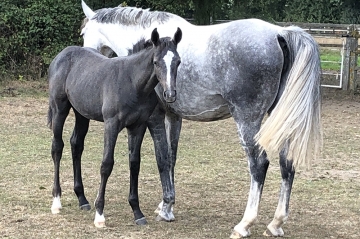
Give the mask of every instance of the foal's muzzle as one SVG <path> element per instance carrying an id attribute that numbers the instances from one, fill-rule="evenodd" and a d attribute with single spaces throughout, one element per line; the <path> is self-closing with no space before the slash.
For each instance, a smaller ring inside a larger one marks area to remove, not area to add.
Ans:
<path id="1" fill-rule="evenodd" d="M 176 98 L 176 90 L 168 90 L 163 92 L 163 96 L 166 102 L 171 103 L 175 102 Z"/>

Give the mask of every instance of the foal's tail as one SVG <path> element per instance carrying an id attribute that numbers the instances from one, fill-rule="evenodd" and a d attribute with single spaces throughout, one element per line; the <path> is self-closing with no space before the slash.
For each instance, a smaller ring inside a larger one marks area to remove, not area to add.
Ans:
<path id="1" fill-rule="evenodd" d="M 260 146 L 265 150 L 278 152 L 288 145 L 288 151 L 287 158 L 293 161 L 293 166 L 302 165 L 309 165 L 310 160 L 319 155 L 322 144 L 322 133 L 320 107 L 321 109 L 320 75 L 321 76 L 320 60 L 318 46 L 314 39 L 307 33 L 297 27 L 287 27 L 279 33 L 280 40 L 285 40 L 286 49 L 283 48 L 285 58 L 283 63 L 289 65 L 287 73 L 284 67 L 282 77 L 288 77 L 281 80 L 282 84 L 287 84 L 279 88 L 284 89 L 278 102 L 268 118 L 259 131 L 255 138 Z"/>

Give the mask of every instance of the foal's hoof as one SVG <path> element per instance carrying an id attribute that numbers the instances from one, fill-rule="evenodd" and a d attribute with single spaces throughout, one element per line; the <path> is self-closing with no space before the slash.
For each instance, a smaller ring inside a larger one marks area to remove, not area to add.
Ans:
<path id="1" fill-rule="evenodd" d="M 136 225 L 146 225 L 147 223 L 147 221 L 145 217 L 142 217 L 142 218 L 135 220 Z"/>
<path id="2" fill-rule="evenodd" d="M 80 208 L 82 210 L 87 211 L 91 210 L 91 208 L 90 204 L 83 204 L 85 205 L 81 205 Z"/>
<path id="3" fill-rule="evenodd" d="M 106 227 L 105 222 L 94 222 L 95 227 L 98 228 L 105 228 Z"/>
<path id="4" fill-rule="evenodd" d="M 51 208 L 51 209 L 52 214 L 56 215 L 54 214 L 59 214 L 60 213 L 60 209 L 62 208 Z"/>

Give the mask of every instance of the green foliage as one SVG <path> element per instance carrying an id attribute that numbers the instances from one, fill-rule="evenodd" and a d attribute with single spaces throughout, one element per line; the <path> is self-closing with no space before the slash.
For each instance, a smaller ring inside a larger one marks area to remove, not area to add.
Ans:
<path id="1" fill-rule="evenodd" d="M 340 23 L 340 20 L 343 9 L 343 0 L 320 0 L 316 1 L 312 0 L 294 0 L 292 1 L 288 1 L 286 13 L 285 21 L 296 22 L 322 23 Z"/>
<path id="2" fill-rule="evenodd" d="M 0 5 L 1 12 L 0 19 L 0 27 L 1 31 L 0 40 L 0 47 L 2 50 L 0 56 L 0 73 L 3 75 L 23 75 L 27 78 L 37 78 L 45 73 L 49 64 L 54 56 L 66 46 L 71 45 L 80 44 L 79 27 L 82 13 L 79 2 L 68 0 L 59 1 L 49 0 L 16 1 L 8 0 L 1 0 Z"/>
<path id="3" fill-rule="evenodd" d="M 81 45 L 82 43 L 79 33 L 81 22 L 84 17 L 81 7 L 81 0 L 0 0 L 0 82 L 4 75 L 17 79 L 36 79 L 45 74 L 49 64 L 59 51 L 69 45 Z M 258 18 L 269 21 L 313 22 L 330 23 L 347 23 L 360 24 L 360 0 L 247 0 L 122 0 L 84 0 L 94 10 L 106 7 L 114 7 L 120 4 L 174 13 L 182 17 L 195 19 L 195 24 L 210 24 L 210 21 L 249 18 Z"/>

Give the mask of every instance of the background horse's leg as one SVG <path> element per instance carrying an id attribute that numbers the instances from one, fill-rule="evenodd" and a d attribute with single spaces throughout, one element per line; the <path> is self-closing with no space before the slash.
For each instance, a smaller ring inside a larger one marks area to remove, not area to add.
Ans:
<path id="1" fill-rule="evenodd" d="M 169 138 L 167 141 L 167 133 L 165 129 L 165 113 L 163 109 L 158 105 L 151 116 L 147 121 L 147 125 L 154 142 L 155 153 L 159 172 L 162 185 L 163 193 L 163 201 L 159 204 L 159 208 L 155 211 L 160 215 L 157 216 L 157 220 L 173 221 L 175 218 L 172 211 L 172 206 L 175 202 L 175 194 L 173 172 L 173 167 L 175 163 L 174 159 L 168 156 L 172 154 L 169 146 Z M 176 141 L 176 147 L 177 145 L 177 139 Z"/>
<path id="2" fill-rule="evenodd" d="M 52 205 L 51 210 L 53 214 L 58 214 L 62 208 L 60 199 L 61 197 L 61 191 L 59 175 L 60 167 L 60 162 L 62 155 L 64 144 L 62 137 L 63 133 L 63 127 L 67 116 L 71 107 L 70 103 L 67 101 L 61 101 L 59 102 L 50 102 L 49 115 L 51 122 L 53 134 L 52 146 L 51 153 L 54 164 L 54 181 L 52 194 L 53 196 L 53 201 Z"/>
<path id="3" fill-rule="evenodd" d="M 72 157 L 73 161 L 74 183 L 74 191 L 78 198 L 79 204 L 80 209 L 86 210 L 90 210 L 91 206 L 85 196 L 83 184 L 82 180 L 81 167 L 81 158 L 84 148 L 84 140 L 89 128 L 89 122 L 90 120 L 86 118 L 81 115 L 74 109 L 75 115 L 75 120 L 76 118 L 74 129 L 70 141 L 71 145 Z"/>
<path id="4" fill-rule="evenodd" d="M 130 189 L 128 201 L 133 211 L 134 215 L 135 223 L 138 225 L 143 225 L 147 224 L 144 214 L 140 211 L 138 192 L 138 178 L 140 169 L 140 165 L 141 161 L 140 154 L 141 145 L 143 140 L 146 129 L 146 123 L 140 126 L 132 129 L 128 129 L 128 139 L 129 157 L 130 179 Z"/>
<path id="5" fill-rule="evenodd" d="M 295 172 L 292 161 L 286 159 L 287 154 L 288 146 L 286 146 L 279 154 L 280 158 L 279 163 L 281 172 L 282 180 L 278 205 L 273 219 L 271 223 L 267 226 L 267 230 L 264 233 L 264 235 L 269 236 L 283 236 L 284 233 L 281 227 L 287 219 L 288 215 L 289 204 L 291 191 L 294 178 Z"/>
<path id="6" fill-rule="evenodd" d="M 240 223 L 234 227 L 234 231 L 230 238 L 238 238 L 250 236 L 250 227 L 255 223 L 258 213 L 259 205 L 267 171 L 269 164 L 266 153 L 261 151 L 258 145 L 255 144 L 254 135 L 258 132 L 263 116 L 260 112 L 253 108 L 250 108 L 253 113 L 249 113 L 249 109 L 245 110 L 235 107 L 230 107 L 231 112 L 236 122 L 241 143 L 247 155 L 250 172 L 251 182 L 247 205 L 242 219 Z"/>
<path id="7" fill-rule="evenodd" d="M 107 182 L 110 175 L 112 171 L 114 163 L 114 151 L 117 138 L 119 133 L 124 127 L 120 123 L 117 116 L 113 117 L 113 118 L 105 120 L 104 125 L 105 125 L 104 130 L 104 145 L 103 160 L 101 164 L 100 174 L 101 178 L 100 185 L 97 197 L 95 201 L 95 206 L 96 212 L 94 222 L 95 226 L 99 228 L 105 227 L 104 207 L 105 203 L 105 191 Z"/>

